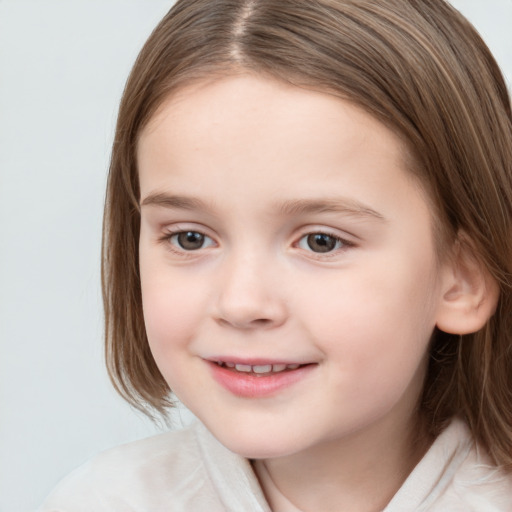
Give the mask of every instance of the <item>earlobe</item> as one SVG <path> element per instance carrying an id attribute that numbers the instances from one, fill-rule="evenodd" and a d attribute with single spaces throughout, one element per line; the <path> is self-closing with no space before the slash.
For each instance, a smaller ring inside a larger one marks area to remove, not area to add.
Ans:
<path id="1" fill-rule="evenodd" d="M 469 334 L 480 330 L 494 313 L 498 302 L 499 294 L 499 287 L 495 280 L 476 257 L 471 245 L 464 236 L 459 236 L 454 245 L 452 255 L 443 267 L 442 284 L 442 294 L 439 306 L 436 325 L 440 330 L 452 334 Z"/>

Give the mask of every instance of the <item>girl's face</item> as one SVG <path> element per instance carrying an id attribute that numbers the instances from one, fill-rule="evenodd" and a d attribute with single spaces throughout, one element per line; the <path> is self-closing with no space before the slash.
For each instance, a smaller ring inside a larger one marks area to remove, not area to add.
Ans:
<path id="1" fill-rule="evenodd" d="M 160 371 L 176 394 L 229 449 L 248 457 L 277 457 L 360 436 L 402 435 L 411 427 L 424 378 L 428 347 L 441 300 L 443 268 L 436 258 L 431 214 L 423 191 L 407 170 L 405 150 L 398 137 L 371 116 L 339 98 L 252 76 L 239 76 L 189 87 L 168 100 L 141 135 L 138 151 L 141 193 L 140 267 L 145 320 L 151 349 Z"/>

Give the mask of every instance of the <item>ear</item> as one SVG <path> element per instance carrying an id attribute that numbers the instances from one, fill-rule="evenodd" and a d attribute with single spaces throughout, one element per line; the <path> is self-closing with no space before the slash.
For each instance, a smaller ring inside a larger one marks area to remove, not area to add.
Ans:
<path id="1" fill-rule="evenodd" d="M 443 266 L 442 281 L 442 295 L 438 310 L 436 326 L 442 331 L 452 334 L 469 334 L 480 330 L 494 313 L 497 306 L 499 295 L 499 287 L 497 283 L 480 261 L 478 260 L 470 242 L 465 235 L 460 234 L 454 244 L 451 256 Z"/>

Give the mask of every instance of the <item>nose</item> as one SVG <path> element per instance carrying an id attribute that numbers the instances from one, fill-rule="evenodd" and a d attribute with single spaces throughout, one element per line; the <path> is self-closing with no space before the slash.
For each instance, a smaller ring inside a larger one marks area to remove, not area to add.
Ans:
<path id="1" fill-rule="evenodd" d="M 277 272 L 272 266 L 267 258 L 252 256 L 236 257 L 227 259 L 222 270 L 219 274 L 219 285 L 214 308 L 214 317 L 217 322 L 222 325 L 244 330 L 267 329 L 278 327 L 286 321 L 288 315 L 283 288 L 276 276 Z"/>

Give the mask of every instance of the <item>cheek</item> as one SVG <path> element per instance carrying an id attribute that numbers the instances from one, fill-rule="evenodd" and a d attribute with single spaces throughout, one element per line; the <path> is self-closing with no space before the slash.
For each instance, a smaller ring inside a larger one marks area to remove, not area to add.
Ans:
<path id="1" fill-rule="evenodd" d="M 144 318 L 149 344 L 158 365 L 160 357 L 164 357 L 178 348 L 185 346 L 193 335 L 195 329 L 198 324 L 198 318 L 202 309 L 201 304 L 201 297 L 204 297 L 204 291 L 193 285 L 186 279 L 180 278 L 163 265 L 147 263 L 141 259 L 141 284 Z"/>
<path id="2" fill-rule="evenodd" d="M 199 297 L 193 292 L 194 288 L 183 286 L 175 280 L 162 279 L 162 274 L 155 279 L 142 273 L 142 293 L 144 317 L 149 346 L 156 364 L 167 383 L 176 395 L 186 404 L 187 389 L 195 389 L 200 383 L 190 382 L 191 367 L 187 357 L 190 347 L 190 340 L 194 338 L 199 321 L 198 315 L 200 310 Z"/>
<path id="3" fill-rule="evenodd" d="M 317 346 L 325 355 L 332 401 L 339 406 L 336 414 L 345 419 L 352 417 L 365 418 L 369 421 L 399 404 L 407 404 L 412 408 L 417 400 L 424 382 L 426 357 L 433 325 L 433 314 L 427 303 L 431 292 L 431 282 L 419 273 L 411 272 L 389 273 L 373 272 L 368 271 L 360 275 L 354 272 L 351 276 L 330 284 L 325 294 L 314 293 L 314 309 L 304 309 L 303 326 L 312 334 Z M 323 295 L 331 300 L 322 300 Z"/>
<path id="4" fill-rule="evenodd" d="M 433 270 L 433 261 L 427 257 L 401 259 L 397 254 L 380 260 L 378 265 L 362 265 L 360 269 L 348 269 L 335 278 L 325 282 L 323 287 L 309 287 L 313 292 L 302 306 L 305 329 L 309 331 L 326 353 L 334 354 L 340 365 L 349 365 L 367 373 L 371 368 L 375 375 L 384 375 L 384 368 L 399 368 L 402 364 L 411 368 L 424 357 L 435 323 L 435 281 Z"/>

